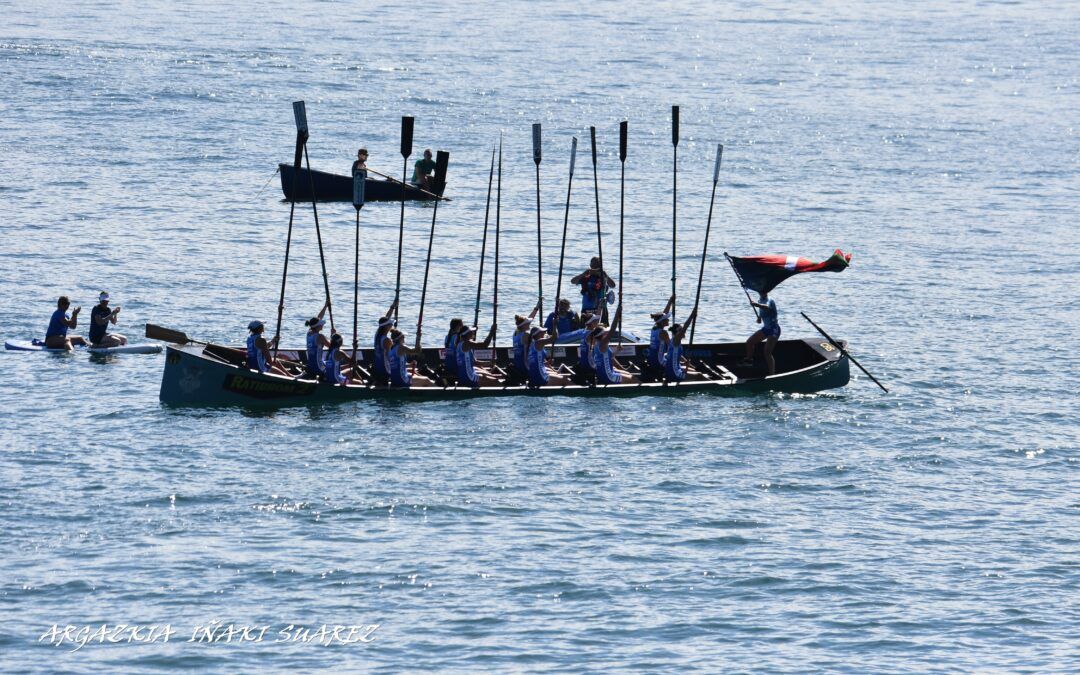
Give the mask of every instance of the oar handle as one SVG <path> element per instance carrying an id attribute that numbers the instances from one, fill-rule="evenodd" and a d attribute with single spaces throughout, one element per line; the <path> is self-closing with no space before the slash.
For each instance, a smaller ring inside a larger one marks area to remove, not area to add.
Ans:
<path id="1" fill-rule="evenodd" d="M 844 355 L 848 357 L 855 365 L 886 393 L 890 391 L 860 364 L 840 343 L 835 340 L 803 312 L 800 312 L 803 318 L 809 322 L 813 327 Z"/>
<path id="2" fill-rule="evenodd" d="M 389 181 L 403 186 L 410 187 L 422 193 L 430 196 L 438 200 L 445 201 L 450 201 L 450 198 L 445 197 L 431 192 L 417 186 L 407 183 L 388 175 L 372 169 L 368 168 L 367 172 L 384 178 Z"/>

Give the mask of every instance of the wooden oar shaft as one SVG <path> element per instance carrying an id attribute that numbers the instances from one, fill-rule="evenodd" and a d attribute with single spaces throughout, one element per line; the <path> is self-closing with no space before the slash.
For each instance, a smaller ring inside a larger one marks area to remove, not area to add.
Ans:
<path id="1" fill-rule="evenodd" d="M 368 168 L 368 172 L 384 178 L 391 182 L 402 185 L 403 189 L 410 187 L 422 193 L 430 196 L 439 201 L 450 201 L 450 199 L 441 195 L 428 191 L 415 185 L 411 184 L 375 170 Z"/>
<path id="2" fill-rule="evenodd" d="M 848 357 L 854 364 L 887 394 L 889 390 L 858 362 L 839 342 L 835 340 L 803 312 L 800 312 L 803 318 L 807 320 L 813 327 L 844 355 Z"/>
<path id="3" fill-rule="evenodd" d="M 290 203 L 290 212 L 286 246 L 276 323 L 275 338 L 279 337 L 283 316 L 287 276 L 291 247 L 291 238 L 293 226 L 299 178 L 301 163 L 308 134 L 306 130 L 298 130 L 294 155 L 294 174 L 292 196 Z M 277 352 L 277 342 L 275 342 L 274 355 L 276 359 Z"/>
<path id="4" fill-rule="evenodd" d="M 559 269 L 555 299 L 555 308 L 557 313 L 561 295 L 561 283 L 563 275 L 566 242 L 568 230 L 568 220 L 571 197 L 572 181 L 574 173 L 574 167 L 576 156 L 577 139 L 575 136 L 572 141 L 572 153 L 569 171 L 568 183 L 565 208 L 564 213 L 564 225 L 560 253 Z"/>
<path id="5" fill-rule="evenodd" d="M 707 220 L 707 226 L 704 241 L 698 281 L 693 310 L 693 321 L 690 327 L 690 344 L 693 344 L 701 293 L 703 281 L 703 276 L 705 267 L 710 233 L 720 166 L 722 155 L 723 146 L 718 144 L 718 148 L 714 172 L 714 177 Z"/>
<path id="6" fill-rule="evenodd" d="M 326 306 L 332 334 L 334 331 L 334 323 L 329 282 L 319 221 L 317 211 L 317 199 L 316 199 L 313 175 L 310 168 L 310 163 L 306 143 L 304 149 L 305 162 L 307 166 L 312 196 L 312 206 L 318 246 L 326 300 Z"/>
<path id="7" fill-rule="evenodd" d="M 420 347 L 420 341 L 426 296 L 434 237 L 436 220 L 438 207 L 438 202 L 435 202 L 431 223 L 428 248 L 426 258 L 420 306 L 418 314 L 417 327 L 416 346 Z"/>
<path id="8" fill-rule="evenodd" d="M 474 319 L 473 326 L 478 325 L 479 312 L 482 288 L 482 283 L 486 253 L 486 246 L 489 222 L 490 206 L 495 166 L 495 147 L 493 145 L 486 203 L 481 257 L 474 314 Z"/>
<path id="9" fill-rule="evenodd" d="M 398 319 L 400 299 L 402 258 L 403 241 L 405 206 L 405 178 L 407 174 L 408 157 L 406 156 L 403 161 L 403 173 L 399 227 L 399 236 L 397 258 L 395 289 L 395 296 L 394 317 L 395 321 Z"/>
<path id="10" fill-rule="evenodd" d="M 598 246 L 598 257 L 600 262 L 601 276 L 601 292 L 600 303 L 602 320 L 607 322 L 607 294 L 608 288 L 607 283 L 608 277 L 604 267 L 603 256 L 598 181 L 597 156 L 596 131 L 595 127 L 590 127 L 592 164 L 594 177 L 594 190 L 596 221 L 596 230 Z"/>
<path id="11" fill-rule="evenodd" d="M 493 313 L 492 321 L 497 327 L 498 307 L 498 294 L 500 247 L 501 221 L 501 189 L 502 167 L 502 139 L 500 134 L 498 158 L 498 182 L 496 204 L 495 252 L 494 268 Z M 493 330 L 492 346 L 496 346 L 496 337 Z"/>

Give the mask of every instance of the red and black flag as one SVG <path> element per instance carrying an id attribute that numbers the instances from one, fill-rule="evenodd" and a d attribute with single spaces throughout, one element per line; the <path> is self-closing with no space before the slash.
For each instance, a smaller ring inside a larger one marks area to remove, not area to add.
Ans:
<path id="1" fill-rule="evenodd" d="M 816 263 L 806 258 L 786 255 L 767 255 L 743 257 L 727 256 L 744 288 L 762 293 L 769 293 L 778 285 L 792 275 L 807 272 L 821 272 L 825 271 L 840 272 L 847 268 L 852 256 L 837 249 L 832 256 L 824 261 Z"/>

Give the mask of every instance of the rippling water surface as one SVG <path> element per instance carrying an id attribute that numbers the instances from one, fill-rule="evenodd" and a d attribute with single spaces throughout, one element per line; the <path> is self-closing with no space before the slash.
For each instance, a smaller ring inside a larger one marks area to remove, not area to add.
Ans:
<path id="1" fill-rule="evenodd" d="M 543 216 L 546 295 L 553 296 L 570 139 L 597 125 L 604 254 L 617 257 L 617 122 L 630 119 L 625 266 L 628 327 L 643 329 L 669 293 L 671 151 L 668 106 L 681 104 L 679 294 L 693 295 L 716 142 L 726 144 L 699 337 L 741 341 L 755 326 L 721 253 L 792 253 L 820 259 L 839 246 L 856 254 L 845 273 L 794 278 L 776 292 L 786 336 L 811 336 L 803 310 L 844 340 L 894 392 L 884 396 L 864 378 L 822 396 L 508 400 L 422 404 L 375 402 L 263 412 L 166 409 L 156 399 L 164 357 L 3 354 L 0 384 L 0 646 L 6 671 L 499 670 L 635 668 L 656 671 L 1078 671 L 1078 359 L 1078 15 L 1072 3 L 763 4 L 558 2 L 448 5 L 262 3 L 258 9 L 207 3 L 6 4 L 0 35 L 0 201 L 0 319 L 7 339 L 40 335 L 57 295 L 67 293 L 88 311 L 99 288 L 111 289 L 129 335 L 150 320 L 208 340 L 239 342 L 249 319 L 274 317 L 288 214 L 273 169 L 292 154 L 291 100 L 308 101 L 313 166 L 344 173 L 359 144 L 371 149 L 370 166 L 397 175 L 399 115 L 417 116 L 417 146 L 451 150 L 451 202 L 440 208 L 426 318 L 430 344 L 450 317 L 472 311 L 489 155 L 501 132 L 506 145 L 499 327 L 535 302 L 535 219 L 529 124 L 544 122 Z M 393 297 L 398 211 L 392 203 L 365 207 L 361 318 L 366 333 Z M 322 285 L 310 209 L 299 209 L 285 316 L 287 342 L 302 341 L 302 321 L 321 305 Z M 319 213 L 339 323 L 350 323 L 353 208 L 326 203 Z M 38 638 L 53 625 L 170 624 L 178 633 L 167 643 L 51 646 Z M 402 324 L 415 323 L 431 206 L 407 207 Z M 575 177 L 567 256 L 575 271 L 594 253 L 595 227 L 587 151 Z M 290 625 L 379 624 L 370 642 L 330 647 L 272 639 Z M 263 643 L 189 643 L 193 627 L 212 621 L 272 627 Z"/>

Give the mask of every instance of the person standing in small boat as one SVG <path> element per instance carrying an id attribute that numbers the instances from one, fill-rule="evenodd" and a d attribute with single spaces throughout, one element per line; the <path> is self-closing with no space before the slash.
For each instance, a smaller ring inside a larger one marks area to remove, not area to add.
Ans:
<path id="1" fill-rule="evenodd" d="M 389 353 L 390 369 L 390 382 L 393 387 L 409 387 L 413 384 L 429 387 L 435 385 L 432 380 L 422 375 L 411 375 L 408 371 L 408 358 L 422 355 L 422 350 L 418 345 L 412 349 L 406 346 L 404 333 L 396 329 L 391 331 L 390 336 L 392 346 Z"/>
<path id="2" fill-rule="evenodd" d="M 627 371 L 620 368 L 609 345 L 614 333 L 612 328 L 597 327 L 591 334 L 597 380 L 598 384 L 627 384 L 638 383 L 637 379 Z M 613 318 L 612 325 L 617 325 L 622 311 L 621 305 Z"/>
<path id="3" fill-rule="evenodd" d="M 646 351 L 646 362 L 649 375 L 655 379 L 659 379 L 664 376 L 667 356 L 670 345 L 671 337 L 666 328 L 670 319 L 670 311 L 675 298 L 671 296 L 663 311 L 659 313 L 654 313 L 650 315 L 654 323 L 650 333 L 650 344 Z"/>
<path id="4" fill-rule="evenodd" d="M 379 319 L 378 326 L 374 339 L 373 372 L 373 379 L 377 385 L 386 385 L 389 381 L 389 365 L 388 354 L 392 344 L 388 332 L 394 327 L 396 323 L 392 316 L 399 301 L 395 299 L 384 316 Z"/>
<path id="5" fill-rule="evenodd" d="M 358 172 L 367 170 L 366 163 L 368 156 L 368 151 L 364 148 L 360 148 L 357 153 L 357 159 L 352 163 L 351 174 L 354 178 Z"/>
<path id="6" fill-rule="evenodd" d="M 87 342 L 80 336 L 68 336 L 67 331 L 78 327 L 78 316 L 82 307 L 75 307 L 70 316 L 66 313 L 71 303 L 67 296 L 60 296 L 57 302 L 57 308 L 51 316 L 45 339 L 45 348 L 72 350 L 74 346 L 86 346 Z"/>
<path id="7" fill-rule="evenodd" d="M 774 375 L 776 370 L 773 352 L 781 334 L 781 330 L 778 320 L 778 312 L 775 301 L 768 298 L 767 293 L 761 292 L 757 303 L 751 302 L 753 306 L 759 310 L 759 314 L 762 324 L 762 328 L 755 332 L 746 342 L 746 355 L 741 365 L 753 365 L 755 349 L 758 343 L 765 341 L 764 355 L 769 375 Z"/>
<path id="8" fill-rule="evenodd" d="M 343 339 L 342 335 L 335 332 L 330 339 L 328 348 L 325 352 L 323 370 L 323 374 L 325 381 L 333 385 L 347 385 L 352 377 L 352 369 L 348 366 L 350 359 L 341 350 Z"/>
<path id="9" fill-rule="evenodd" d="M 436 163 L 432 158 L 432 151 L 429 149 L 425 149 L 422 159 L 416 161 L 414 165 L 414 172 L 411 183 L 427 191 L 432 191 L 433 174 L 436 167 Z"/>
<path id="10" fill-rule="evenodd" d="M 455 318 L 451 320 L 447 334 L 444 339 L 443 364 L 443 375 L 446 380 L 446 385 L 450 386 L 457 382 L 457 345 L 459 333 L 464 325 L 463 319 Z"/>
<path id="11" fill-rule="evenodd" d="M 551 312 L 548 316 L 545 322 L 544 327 L 549 334 L 554 336 L 566 334 L 578 329 L 579 325 L 579 319 L 578 314 L 571 309 L 571 301 L 567 298 L 561 298 L 555 311 Z"/>
<path id="12" fill-rule="evenodd" d="M 669 382 L 680 382 L 686 380 L 696 380 L 705 379 L 699 372 L 692 368 L 683 364 L 683 341 L 688 330 L 696 318 L 696 309 L 683 324 L 674 324 L 671 329 L 670 342 L 664 365 L 664 379 Z"/>
<path id="13" fill-rule="evenodd" d="M 608 289 L 616 287 L 616 282 L 603 271 L 599 257 L 593 257 L 590 261 L 590 268 L 570 280 L 572 284 L 581 286 L 582 304 L 581 313 L 592 312 L 606 313 L 605 300 L 611 300 L 607 297 Z M 605 318 L 602 314 L 601 319 Z"/>
<path id="14" fill-rule="evenodd" d="M 475 329 L 469 326 L 463 326 L 459 336 L 458 347 L 458 362 L 457 367 L 459 384 L 474 388 L 482 386 L 496 386 L 501 384 L 499 377 L 485 369 L 475 367 L 475 348 L 489 348 L 495 334 L 496 326 L 493 324 L 487 336 L 483 342 L 477 342 L 472 339 L 475 335 Z"/>
<path id="15" fill-rule="evenodd" d="M 118 306 L 112 309 L 108 308 L 110 297 L 108 292 L 102 290 L 99 295 L 99 304 L 91 309 L 91 320 L 88 332 L 88 338 L 92 346 L 108 348 L 126 345 L 128 340 L 124 335 L 106 332 L 109 324 L 116 325 L 118 321 L 118 315 L 121 308 Z"/>
<path id="16" fill-rule="evenodd" d="M 246 364 L 249 369 L 257 371 L 261 373 L 272 372 L 276 374 L 288 376 L 283 366 L 277 363 L 270 352 L 270 347 L 276 345 L 278 338 L 267 341 L 263 336 L 265 329 L 263 322 L 254 319 L 248 324 L 249 334 L 246 341 Z"/>
<path id="17" fill-rule="evenodd" d="M 568 379 L 562 375 L 556 373 L 547 367 L 546 361 L 547 357 L 545 347 L 554 342 L 555 336 L 545 336 L 546 330 L 540 327 L 531 328 L 527 359 L 528 385 L 533 388 L 551 385 L 558 386 L 564 386 L 570 383 Z"/>
<path id="18" fill-rule="evenodd" d="M 325 371 L 325 350 L 330 347 L 331 340 L 326 337 L 321 331 L 325 324 L 324 314 L 329 306 L 325 304 L 319 313 L 304 323 L 309 328 L 306 337 L 306 347 L 305 351 L 307 374 L 316 379 L 321 379 Z"/>

